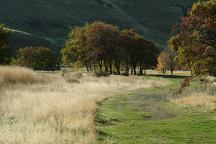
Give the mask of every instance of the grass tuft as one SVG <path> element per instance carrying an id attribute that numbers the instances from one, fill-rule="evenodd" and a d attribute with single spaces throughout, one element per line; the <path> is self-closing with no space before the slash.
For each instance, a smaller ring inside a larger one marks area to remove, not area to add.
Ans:
<path id="1" fill-rule="evenodd" d="M 203 111 L 207 111 L 216 110 L 216 98 L 215 96 L 211 96 L 206 94 L 194 94 L 194 95 L 181 98 L 175 100 L 174 102 L 177 104 L 185 106 L 189 106 L 201 109 Z"/>

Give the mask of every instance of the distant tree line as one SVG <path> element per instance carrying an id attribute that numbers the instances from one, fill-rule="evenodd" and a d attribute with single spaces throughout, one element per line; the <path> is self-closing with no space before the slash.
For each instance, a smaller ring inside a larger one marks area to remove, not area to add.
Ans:
<path id="1" fill-rule="evenodd" d="M 62 64 L 72 65 L 78 67 L 86 67 L 87 71 L 102 72 L 109 74 L 115 73 L 119 75 L 123 70 L 125 75 L 126 74 L 144 74 L 144 70 L 148 68 L 154 68 L 156 64 L 159 51 L 153 42 L 146 40 L 143 36 L 132 29 L 127 29 L 121 30 L 116 26 L 102 22 L 93 22 L 93 23 L 84 25 L 83 27 L 75 27 L 70 34 L 68 39 L 66 42 L 64 47 L 61 52 L 62 58 Z M 0 25 L 0 64 L 14 64 L 29 67 L 35 70 L 56 70 L 60 68 L 60 61 L 56 54 L 51 49 L 44 47 L 28 47 L 20 48 L 17 52 L 13 52 L 8 42 L 11 31 L 6 28 L 2 25 Z"/>
<path id="2" fill-rule="evenodd" d="M 123 69 L 125 74 L 129 74 L 129 69 L 131 72 L 131 74 L 138 74 L 137 70 L 139 67 L 139 74 L 143 74 L 144 70 L 148 68 L 153 68 L 156 64 L 158 53 L 159 51 L 153 42 L 147 40 L 141 35 L 134 30 L 130 29 L 119 30 L 119 28 L 115 26 L 101 22 L 93 22 L 82 27 L 78 27 L 74 28 L 70 34 L 65 46 L 61 51 L 62 55 L 62 60 L 64 64 L 74 65 L 82 67 L 86 67 L 87 71 L 97 71 L 97 70 L 112 74 L 113 73 L 120 74 Z"/>

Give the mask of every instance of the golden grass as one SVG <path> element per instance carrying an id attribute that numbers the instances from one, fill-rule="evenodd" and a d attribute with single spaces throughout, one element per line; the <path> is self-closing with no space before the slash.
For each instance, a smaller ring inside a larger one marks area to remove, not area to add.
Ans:
<path id="1" fill-rule="evenodd" d="M 4 84 L 4 85 L 8 84 L 25 83 L 25 84 L 30 83 L 34 83 L 43 81 L 42 77 L 41 77 L 30 69 L 22 67 L 12 66 L 14 67 L 8 66 L 1 66 L 0 69 L 0 86 Z"/>
<path id="2" fill-rule="evenodd" d="M 203 111 L 207 111 L 216 110 L 216 97 L 214 96 L 210 96 L 206 94 L 194 94 L 194 95 L 181 98 L 175 100 L 174 102 L 177 104 L 185 106 L 189 106 L 193 107 L 198 108 Z"/>
<path id="3" fill-rule="evenodd" d="M 0 89 L 0 143 L 7 144 L 86 144 L 90 144 L 96 142 L 96 134 L 94 118 L 97 107 L 97 102 L 102 100 L 107 97 L 120 93 L 141 88 L 150 88 L 167 84 L 163 79 L 159 81 L 149 80 L 143 80 L 139 77 L 135 77 L 112 76 L 104 78 L 98 78 L 85 74 L 79 77 L 79 83 L 70 82 L 67 78 L 62 77 L 58 74 L 53 75 L 52 79 L 48 79 L 43 83 L 37 83 L 41 80 L 41 76 L 42 75 L 25 68 L 15 67 L 1 67 L 0 70 L 1 84 L 7 83 L 7 86 Z M 48 74 L 44 74 L 42 78 L 51 76 Z"/>

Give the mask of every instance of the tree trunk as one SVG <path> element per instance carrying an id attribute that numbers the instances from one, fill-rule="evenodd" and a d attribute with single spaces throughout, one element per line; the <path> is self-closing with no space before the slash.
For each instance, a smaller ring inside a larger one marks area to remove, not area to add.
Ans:
<path id="1" fill-rule="evenodd" d="M 133 64 L 133 70 L 135 72 L 133 72 L 135 76 L 137 74 L 136 70 L 136 66 L 134 65 Z"/>
<path id="2" fill-rule="evenodd" d="M 135 74 L 134 73 L 134 69 L 133 67 L 134 63 L 134 59 L 132 55 L 131 60 L 131 75 Z"/>
<path id="3" fill-rule="evenodd" d="M 87 64 L 86 67 L 87 72 L 89 72 L 89 68 Z"/>
<path id="4" fill-rule="evenodd" d="M 100 70 L 102 70 L 102 65 L 103 67 L 102 62 L 101 60 L 98 62 Z"/>
<path id="5" fill-rule="evenodd" d="M 173 75 L 174 69 L 172 65 L 171 66 L 171 75 Z"/>
<path id="6" fill-rule="evenodd" d="M 146 70 L 144 70 L 144 75 L 146 75 Z"/>
<path id="7" fill-rule="evenodd" d="M 106 59 L 104 62 L 105 70 L 106 74 L 108 71 L 108 67 Z"/>
<path id="8" fill-rule="evenodd" d="M 112 61 L 109 61 L 109 65 L 110 73 L 111 75 L 113 73 L 112 68 Z"/>
<path id="9" fill-rule="evenodd" d="M 125 76 L 126 74 L 128 77 L 129 73 L 129 69 L 130 71 L 128 64 L 126 64 L 125 72 Z"/>
<path id="10" fill-rule="evenodd" d="M 90 62 L 89 67 L 90 71 L 92 71 L 92 66 Z"/>
<path id="11" fill-rule="evenodd" d="M 120 75 L 120 65 L 121 65 L 119 60 L 116 60 L 115 62 L 115 66 L 117 71 L 117 75 Z"/>
<path id="12" fill-rule="evenodd" d="M 173 53 L 172 51 L 171 57 L 171 61 L 170 65 L 171 75 L 173 75 L 174 67 L 174 66 Z"/>
<path id="13" fill-rule="evenodd" d="M 118 66 L 117 69 L 117 75 L 120 75 L 121 74 L 120 70 L 120 66 Z"/>
<path id="14" fill-rule="evenodd" d="M 166 69 L 164 67 L 163 72 L 164 75 L 166 73 Z"/>
<path id="15" fill-rule="evenodd" d="M 131 66 L 131 75 L 135 74 L 133 72 L 133 66 Z"/>
<path id="16" fill-rule="evenodd" d="M 140 66 L 140 70 L 139 74 L 142 75 L 143 75 L 143 67 L 141 63 Z"/>

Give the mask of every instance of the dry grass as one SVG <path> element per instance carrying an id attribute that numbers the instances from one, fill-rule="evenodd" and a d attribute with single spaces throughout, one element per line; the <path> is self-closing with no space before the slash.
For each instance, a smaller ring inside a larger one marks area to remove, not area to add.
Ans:
<path id="1" fill-rule="evenodd" d="M 189 106 L 193 107 L 198 108 L 203 111 L 207 111 L 216 110 L 216 98 L 215 96 L 211 96 L 207 94 L 193 94 L 195 95 L 183 97 L 175 100 L 174 102 L 177 104 L 185 106 Z"/>
<path id="2" fill-rule="evenodd" d="M 22 83 L 28 84 L 29 83 L 34 83 L 43 81 L 43 78 L 34 72 L 30 69 L 22 67 L 18 67 L 14 66 L 14 67 L 5 66 L 1 66 L 0 69 L 0 86 L 3 85 L 11 84 Z"/>
<path id="3" fill-rule="evenodd" d="M 90 76 L 86 74 L 82 75 L 79 80 L 79 83 L 72 82 L 65 77 L 62 78 L 60 74 L 56 74 L 52 76 L 52 79 L 46 79 L 46 82 L 40 83 L 41 78 L 50 77 L 49 74 L 43 74 L 43 76 L 28 69 L 16 67 L 1 67 L 0 72 L 1 84 L 7 84 L 7 86 L 0 89 L 0 143 L 7 144 L 87 144 L 94 143 L 96 139 L 96 134 L 95 130 L 94 117 L 97 106 L 97 102 L 102 100 L 106 97 L 111 96 L 120 92 L 126 92 L 130 90 L 135 90 L 141 88 L 148 88 L 165 85 L 166 83 L 163 79 L 157 82 L 153 80 L 143 80 L 138 77 L 128 77 L 114 76 L 103 78 L 98 78 Z"/>

